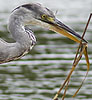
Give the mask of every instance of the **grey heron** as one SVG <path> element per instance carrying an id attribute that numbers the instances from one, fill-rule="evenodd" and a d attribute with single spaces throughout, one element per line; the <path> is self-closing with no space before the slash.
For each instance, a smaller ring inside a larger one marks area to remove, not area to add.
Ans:
<path id="1" fill-rule="evenodd" d="M 9 43 L 1 39 L 0 40 L 0 63 L 3 63 L 18 59 L 25 55 L 27 53 L 28 53 L 31 48 L 32 50 L 32 48 L 35 44 L 36 43 L 36 39 L 34 34 L 31 29 L 32 28 L 27 27 L 27 25 L 38 25 L 45 28 L 56 32 L 62 34 L 75 41 L 79 43 L 80 43 L 81 36 L 74 31 L 70 28 L 57 19 L 56 18 L 52 11 L 49 9 L 45 7 L 40 4 L 36 3 L 31 3 L 29 4 L 25 4 L 18 7 L 13 10 L 10 16 L 9 21 L 8 28 L 10 33 L 12 34 L 13 38 L 16 42 L 12 43 Z M 83 40 L 84 42 L 88 42 L 84 39 Z"/>

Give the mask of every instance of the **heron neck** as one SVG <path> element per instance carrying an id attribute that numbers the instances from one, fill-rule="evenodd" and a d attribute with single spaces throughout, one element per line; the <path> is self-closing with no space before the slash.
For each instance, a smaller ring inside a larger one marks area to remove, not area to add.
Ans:
<path id="1" fill-rule="evenodd" d="M 20 46 L 25 46 L 23 47 L 28 48 L 31 44 L 29 35 L 25 32 L 24 24 L 21 17 L 11 16 L 9 22 L 9 27 L 8 25 L 10 33 L 12 33 L 13 39 L 20 44 L 22 45 Z"/>

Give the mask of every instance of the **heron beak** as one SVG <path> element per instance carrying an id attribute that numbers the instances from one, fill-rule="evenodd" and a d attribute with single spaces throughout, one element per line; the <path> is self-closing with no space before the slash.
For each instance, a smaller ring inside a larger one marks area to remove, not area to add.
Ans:
<path id="1" fill-rule="evenodd" d="M 59 33 L 65 36 L 78 43 L 80 43 L 81 36 L 67 26 L 60 21 L 56 19 L 52 20 L 54 21 L 51 20 L 50 29 L 51 30 L 55 32 Z M 83 41 L 87 43 L 87 41 L 83 39 Z"/>

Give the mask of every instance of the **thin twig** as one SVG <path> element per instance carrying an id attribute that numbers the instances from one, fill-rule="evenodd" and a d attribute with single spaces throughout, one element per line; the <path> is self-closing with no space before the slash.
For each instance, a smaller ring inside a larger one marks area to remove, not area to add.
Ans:
<path id="1" fill-rule="evenodd" d="M 70 79 L 67 81 L 67 82 L 64 93 L 62 99 L 63 100 L 64 100 L 68 87 Z"/>
<path id="2" fill-rule="evenodd" d="M 56 95 L 55 96 L 53 100 L 57 100 L 56 99 L 65 85 L 67 81 L 67 86 L 65 90 L 65 93 L 63 94 L 66 94 L 66 89 L 67 91 L 69 81 L 73 71 L 74 71 L 74 70 L 76 66 L 80 60 L 85 49 L 86 47 L 87 49 L 87 45 L 84 46 L 84 48 L 82 48 L 82 50 L 79 55 L 78 57 L 78 55 L 80 48 L 83 44 L 82 43 L 83 39 L 89 24 L 92 14 L 92 13 L 91 13 L 88 20 L 85 28 L 81 39 L 80 42 L 80 43 L 77 50 L 76 55 L 74 59 L 73 65 L 71 70 L 63 84 L 60 88 Z M 87 43 L 86 42 L 86 44 L 87 44 Z M 86 74 L 86 76 L 87 76 L 87 75 Z M 84 80 L 85 80 L 85 79 L 84 78 Z M 83 82 L 84 82 L 84 81 L 83 80 Z M 78 88 L 78 90 L 79 90 L 79 89 Z"/>

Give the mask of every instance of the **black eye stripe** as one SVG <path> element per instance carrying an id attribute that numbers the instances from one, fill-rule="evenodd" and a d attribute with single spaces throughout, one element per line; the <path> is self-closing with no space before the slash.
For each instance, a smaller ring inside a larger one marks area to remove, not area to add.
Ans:
<path id="1" fill-rule="evenodd" d="M 12 12 L 20 8 L 21 7 L 23 7 L 29 10 L 34 10 L 31 4 L 27 4 L 20 6 L 14 9 Z"/>
<path id="2" fill-rule="evenodd" d="M 20 8 L 22 6 L 18 6 L 20 7 L 15 8 L 12 12 Z"/>
<path id="3" fill-rule="evenodd" d="M 29 10 L 33 10 L 32 5 L 30 4 L 24 4 L 26 5 L 22 5 L 22 7 L 27 8 Z"/>

